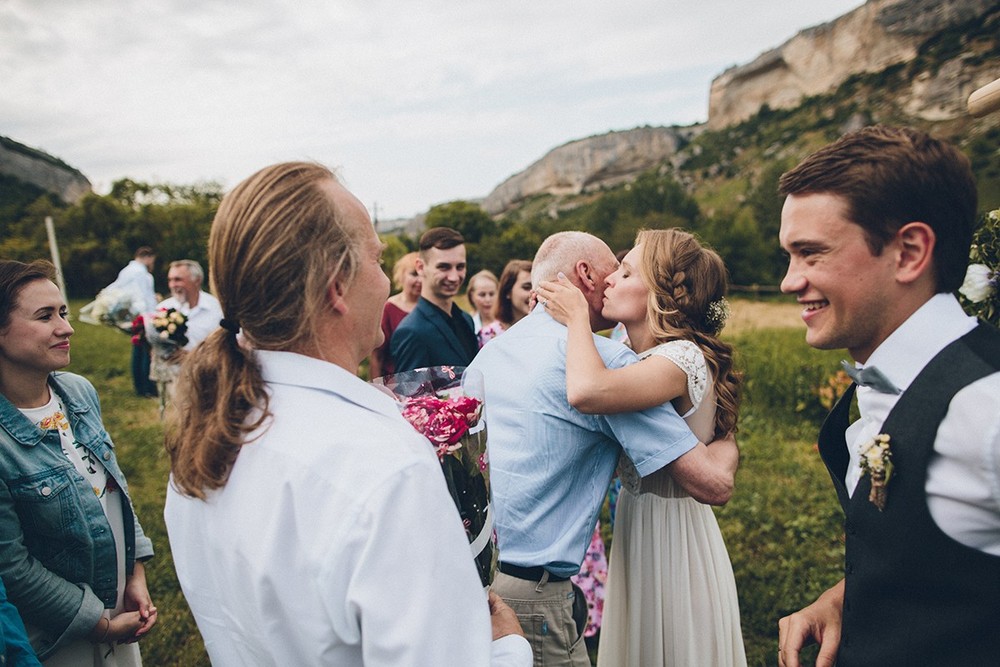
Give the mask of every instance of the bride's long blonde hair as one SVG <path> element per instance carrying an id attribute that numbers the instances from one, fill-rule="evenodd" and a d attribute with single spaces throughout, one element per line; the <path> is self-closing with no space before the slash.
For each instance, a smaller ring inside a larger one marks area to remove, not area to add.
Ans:
<path id="1" fill-rule="evenodd" d="M 650 332 L 657 343 L 683 339 L 695 343 L 702 351 L 713 380 L 718 404 L 715 419 L 715 436 L 720 437 L 736 430 L 741 393 L 742 375 L 733 368 L 732 347 L 720 340 L 718 334 L 724 324 L 726 309 L 724 298 L 728 289 L 728 272 L 720 256 L 712 250 L 703 246 L 692 234 L 676 228 L 662 230 L 641 230 L 636 239 L 636 244 L 642 244 L 639 272 L 648 289 L 647 320 Z"/>

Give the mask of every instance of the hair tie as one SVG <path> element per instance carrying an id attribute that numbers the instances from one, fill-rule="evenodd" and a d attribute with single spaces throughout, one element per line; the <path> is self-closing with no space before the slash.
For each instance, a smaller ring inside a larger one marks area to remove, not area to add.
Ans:
<path id="1" fill-rule="evenodd" d="M 240 325 L 236 322 L 225 318 L 222 318 L 218 324 L 224 329 L 235 335 L 239 333 L 240 329 Z"/>

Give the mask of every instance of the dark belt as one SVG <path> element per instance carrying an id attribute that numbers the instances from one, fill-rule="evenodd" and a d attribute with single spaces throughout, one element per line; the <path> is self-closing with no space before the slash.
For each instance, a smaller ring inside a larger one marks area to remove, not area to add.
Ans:
<path id="1" fill-rule="evenodd" d="M 511 564 L 501 562 L 499 565 L 500 572 L 519 579 L 537 582 L 541 581 L 547 571 L 542 567 L 538 566 L 532 567 L 523 567 Z M 548 581 L 553 582 L 561 582 L 569 580 L 569 577 L 558 576 L 548 572 Z"/>

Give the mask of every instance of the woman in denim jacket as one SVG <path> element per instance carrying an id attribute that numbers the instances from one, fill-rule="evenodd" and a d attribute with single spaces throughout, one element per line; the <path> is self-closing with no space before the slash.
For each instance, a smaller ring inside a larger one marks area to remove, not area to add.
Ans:
<path id="1" fill-rule="evenodd" d="M 52 279 L 54 270 L 47 262 L 24 263 L 0 260 L 0 511 L 0 573 L 11 600 L 22 614 L 32 644 L 46 665 L 141 665 L 136 641 L 154 625 L 158 614 L 149 597 L 142 561 L 152 556 L 152 546 L 134 515 L 124 477 L 117 463 L 112 442 L 103 426 L 97 392 L 84 377 L 55 371 L 69 364 L 69 338 L 74 332 L 67 320 L 67 306 Z"/>

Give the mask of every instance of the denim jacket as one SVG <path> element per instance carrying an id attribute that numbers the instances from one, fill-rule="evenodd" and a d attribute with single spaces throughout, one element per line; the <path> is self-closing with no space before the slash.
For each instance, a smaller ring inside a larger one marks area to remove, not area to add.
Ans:
<path id="1" fill-rule="evenodd" d="M 49 643 L 35 647 L 43 660 L 63 642 L 87 636 L 106 608 L 115 608 L 118 584 L 115 541 L 98 497 L 62 451 L 58 432 L 41 430 L 0 394 L 0 572 L 11 600 L 16 604 L 26 622 L 46 630 Z M 134 515 L 124 476 L 118 465 L 111 438 L 104 429 L 97 392 L 87 379 L 71 373 L 57 372 L 49 376 L 49 386 L 62 399 L 75 439 L 99 459 L 122 490 L 122 507 L 125 530 L 125 570 L 131 575 L 135 560 L 152 557 L 152 546 Z"/>

